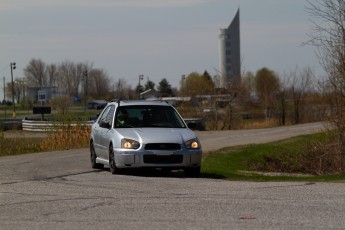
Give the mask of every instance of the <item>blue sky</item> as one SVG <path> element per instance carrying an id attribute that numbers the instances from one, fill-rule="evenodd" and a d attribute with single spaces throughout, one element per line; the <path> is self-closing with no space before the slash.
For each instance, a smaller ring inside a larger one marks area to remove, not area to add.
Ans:
<path id="1" fill-rule="evenodd" d="M 135 88 L 140 73 L 157 84 L 162 78 L 166 78 L 173 87 L 178 87 L 182 75 L 196 71 L 201 73 L 206 69 L 211 75 L 215 75 L 219 65 L 219 29 L 228 27 L 238 8 L 240 8 L 242 70 L 255 72 L 264 66 L 280 74 L 299 68 L 310 67 L 318 75 L 324 75 L 319 64 L 313 47 L 301 45 L 308 40 L 307 34 L 311 32 L 310 18 L 305 9 L 306 2 L 302 0 L 149 0 L 6 0 L 0 0 L 0 85 L 2 90 L 2 77 L 6 76 L 6 81 L 10 80 L 10 62 L 17 62 L 17 68 L 14 73 L 15 78 L 24 76 L 23 70 L 32 58 L 39 58 L 45 62 L 58 64 L 64 61 L 83 62 L 93 63 L 93 68 L 103 68 L 113 81 L 123 78 Z"/>

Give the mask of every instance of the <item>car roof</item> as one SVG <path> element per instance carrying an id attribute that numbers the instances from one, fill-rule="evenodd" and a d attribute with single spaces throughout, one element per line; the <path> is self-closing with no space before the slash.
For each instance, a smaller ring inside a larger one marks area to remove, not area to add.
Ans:
<path id="1" fill-rule="evenodd" d="M 172 105 L 165 101 L 155 100 L 113 100 L 109 103 L 112 103 L 119 104 L 119 106 L 126 106 L 141 105 L 145 105 L 162 106 L 170 106 Z"/>

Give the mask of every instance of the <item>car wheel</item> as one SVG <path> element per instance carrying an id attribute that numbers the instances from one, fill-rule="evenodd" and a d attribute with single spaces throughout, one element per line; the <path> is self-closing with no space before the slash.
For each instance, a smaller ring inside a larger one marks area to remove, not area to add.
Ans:
<path id="1" fill-rule="evenodd" d="M 113 147 L 114 146 L 110 145 L 109 150 L 109 164 L 110 172 L 113 174 L 119 173 L 119 170 L 116 166 Z"/>
<path id="2" fill-rule="evenodd" d="M 96 159 L 97 157 L 94 147 L 93 142 L 91 142 L 90 145 L 90 154 L 91 164 L 92 168 L 97 169 L 103 169 L 104 165 L 99 163 L 96 163 Z"/>
<path id="3" fill-rule="evenodd" d="M 186 176 L 189 177 L 199 177 L 200 175 L 200 167 L 194 167 L 190 168 L 185 168 L 184 171 Z"/>

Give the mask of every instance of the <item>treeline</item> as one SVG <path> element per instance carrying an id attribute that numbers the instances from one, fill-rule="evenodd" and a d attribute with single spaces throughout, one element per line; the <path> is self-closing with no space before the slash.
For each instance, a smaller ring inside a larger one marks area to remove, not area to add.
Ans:
<path id="1" fill-rule="evenodd" d="M 154 88 L 155 84 L 151 81 L 148 80 L 144 86 L 139 85 L 134 89 L 125 81 L 127 80 L 121 78 L 115 81 L 108 75 L 106 71 L 100 68 L 94 68 L 92 63 L 85 62 L 83 63 L 77 63 L 70 61 L 64 61 L 58 64 L 48 64 L 40 59 L 31 59 L 27 66 L 24 68 L 24 78 L 17 78 L 14 82 L 14 88 L 12 91 L 12 86 L 11 82 L 7 83 L 6 90 L 6 94 L 7 98 L 11 98 L 14 90 L 15 101 L 22 102 L 25 96 L 25 89 L 29 88 L 50 87 L 56 88 L 58 91 L 58 95 L 62 95 L 74 98 L 83 98 L 84 100 L 95 99 L 103 99 L 108 100 L 114 98 L 133 99 L 137 99 L 140 93 L 148 89 Z M 159 83 L 157 88 L 159 93 L 165 96 L 174 96 L 174 91 L 169 83 L 164 77 Z"/>
<path id="2" fill-rule="evenodd" d="M 187 75 L 182 75 L 179 88 L 172 88 L 169 82 L 164 77 L 157 85 L 148 79 L 134 88 L 123 79 L 112 80 L 105 70 L 93 67 L 93 63 L 76 63 L 69 61 L 65 61 L 58 64 L 47 64 L 39 59 L 32 59 L 24 69 L 24 77 L 15 81 L 14 89 L 16 101 L 27 105 L 25 88 L 46 87 L 53 87 L 58 90 L 55 96 L 63 96 L 61 103 L 71 98 L 81 98 L 81 101 L 86 102 L 95 99 L 109 100 L 114 98 L 127 99 L 138 99 L 141 92 L 151 89 L 155 89 L 155 97 L 168 97 L 177 96 L 184 99 L 176 104 L 184 117 L 203 117 L 207 122 L 208 129 L 237 129 L 245 127 L 246 119 L 263 120 L 281 125 L 302 123 L 323 120 L 327 110 L 327 106 L 317 83 L 313 72 L 309 68 L 301 69 L 297 68 L 289 73 L 279 74 L 267 68 L 263 68 L 254 73 L 246 72 L 235 82 L 231 82 L 227 88 L 218 88 L 220 76 L 211 76 L 206 70 L 202 73 L 193 72 Z M 12 97 L 11 83 L 7 83 L 7 90 L 8 99 Z M 59 102 L 52 98 L 55 105 Z"/>
<path id="3" fill-rule="evenodd" d="M 235 82 L 222 89 L 216 87 L 219 80 L 218 76 L 211 77 L 206 70 L 203 74 L 193 73 L 189 74 L 185 79 L 179 91 L 179 95 L 188 96 L 194 98 L 189 102 L 185 102 L 185 107 L 181 106 L 181 110 L 185 117 L 203 117 L 207 122 L 207 129 L 220 130 L 240 129 L 245 127 L 248 121 L 265 121 L 270 125 L 280 125 L 295 124 L 325 120 L 328 106 L 322 95 L 321 87 L 322 83 L 316 79 L 313 72 L 310 68 L 296 69 L 281 75 L 267 68 L 263 68 L 254 73 L 250 72 L 246 72 Z M 190 110 L 190 105 L 197 109 Z"/>

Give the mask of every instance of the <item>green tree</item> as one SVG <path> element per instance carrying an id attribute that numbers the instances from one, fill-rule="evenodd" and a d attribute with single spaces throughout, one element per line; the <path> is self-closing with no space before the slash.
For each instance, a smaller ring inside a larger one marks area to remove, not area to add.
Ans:
<path id="1" fill-rule="evenodd" d="M 148 79 L 145 85 L 144 91 L 151 89 L 154 90 L 155 88 L 155 83 L 152 81 Z"/>
<path id="2" fill-rule="evenodd" d="M 140 84 L 138 82 L 138 84 L 135 89 L 135 91 L 138 95 L 143 92 L 144 92 L 144 87 Z"/>
<path id="3" fill-rule="evenodd" d="M 210 75 L 207 71 L 203 71 L 205 72 L 201 75 L 201 77 L 208 87 L 207 91 L 212 92 L 214 88 L 214 83 L 211 76 Z"/>
<path id="4" fill-rule="evenodd" d="M 170 84 L 167 80 L 168 79 L 164 78 L 159 82 L 159 84 L 157 88 L 160 95 L 160 96 L 164 97 L 173 96 L 173 93 L 172 88 Z"/>
<path id="5" fill-rule="evenodd" d="M 183 95 L 194 96 L 199 95 L 208 94 L 212 93 L 214 89 L 214 85 L 212 80 L 209 74 L 205 71 L 204 74 L 200 75 L 199 73 L 195 72 L 193 72 L 187 76 L 183 85 L 183 87 L 181 90 L 183 93 Z"/>

